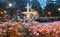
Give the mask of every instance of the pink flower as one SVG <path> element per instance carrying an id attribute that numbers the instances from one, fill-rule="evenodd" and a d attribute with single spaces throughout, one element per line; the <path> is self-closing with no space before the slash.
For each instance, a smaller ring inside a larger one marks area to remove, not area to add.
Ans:
<path id="1" fill-rule="evenodd" d="M 37 33 L 37 31 L 33 31 L 33 34 L 36 35 Z"/>
<path id="2" fill-rule="evenodd" d="M 58 31 L 56 31 L 56 33 L 55 37 L 58 37 Z"/>
<path id="3" fill-rule="evenodd" d="M 39 33 L 36 33 L 36 36 L 39 36 Z"/>

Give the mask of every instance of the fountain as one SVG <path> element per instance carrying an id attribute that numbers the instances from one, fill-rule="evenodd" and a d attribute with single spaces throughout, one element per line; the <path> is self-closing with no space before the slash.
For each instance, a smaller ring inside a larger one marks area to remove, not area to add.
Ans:
<path id="1" fill-rule="evenodd" d="M 29 3 L 27 3 L 27 7 L 25 7 L 27 10 L 27 12 L 22 12 L 25 16 L 24 15 L 24 19 L 28 18 L 26 19 L 33 19 L 38 17 L 38 11 L 30 11 Z M 27 18 L 25 18 L 25 17 L 26 17 Z"/>

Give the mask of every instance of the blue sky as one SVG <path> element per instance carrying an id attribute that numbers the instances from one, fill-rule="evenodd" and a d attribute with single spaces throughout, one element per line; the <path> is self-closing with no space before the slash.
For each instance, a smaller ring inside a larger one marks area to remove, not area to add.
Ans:
<path id="1" fill-rule="evenodd" d="M 42 8 L 44 8 L 46 4 L 46 0 L 38 0 L 40 3 Z M 31 1 L 33 0 L 29 0 Z"/>
<path id="2" fill-rule="evenodd" d="M 42 8 L 44 8 L 46 5 L 46 1 L 48 0 L 38 0 L 40 3 Z M 55 1 L 57 0 L 52 0 Z"/>
<path id="3" fill-rule="evenodd" d="M 44 8 L 46 4 L 46 0 L 38 0 L 40 3 L 42 8 Z"/>

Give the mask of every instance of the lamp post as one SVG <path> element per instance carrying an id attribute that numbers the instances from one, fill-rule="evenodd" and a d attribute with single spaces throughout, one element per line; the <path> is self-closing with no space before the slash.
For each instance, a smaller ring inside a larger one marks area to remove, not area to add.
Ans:
<path id="1" fill-rule="evenodd" d="M 8 2 L 7 4 L 7 8 L 10 8 L 14 5 L 12 3 Z"/>
<path id="2" fill-rule="evenodd" d="M 60 8 L 58 8 L 58 12 L 60 12 Z M 60 17 L 59 15 L 58 20 L 60 20 L 59 16 Z"/>
<path id="3" fill-rule="evenodd" d="M 6 13 L 6 11 L 3 12 Z"/>
<path id="4" fill-rule="evenodd" d="M 12 3 L 7 4 L 10 6 L 8 7 L 12 7 Z"/>
<path id="5" fill-rule="evenodd" d="M 58 11 L 60 11 L 60 8 L 58 8 Z"/>
<path id="6" fill-rule="evenodd" d="M 48 12 L 48 15 L 51 16 L 51 12 Z"/>
<path id="7" fill-rule="evenodd" d="M 7 3 L 8 5 L 7 7 L 8 9 L 12 7 L 13 5 L 13 4 L 9 2 Z M 9 25 L 7 25 L 7 37 L 9 37 Z M 5 11 L 4 11 L 5 13 L 7 12 Z"/>
<path id="8" fill-rule="evenodd" d="M 52 12 L 48 12 L 49 16 L 51 13 Z"/>

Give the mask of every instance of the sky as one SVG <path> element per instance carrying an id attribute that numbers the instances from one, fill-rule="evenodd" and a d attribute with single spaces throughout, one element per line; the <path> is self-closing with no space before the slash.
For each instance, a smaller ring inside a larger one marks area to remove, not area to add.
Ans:
<path id="1" fill-rule="evenodd" d="M 39 1 L 42 8 L 44 8 L 46 4 L 46 0 L 37 0 Z M 31 1 L 33 0 L 29 0 Z"/>
<path id="2" fill-rule="evenodd" d="M 38 0 L 40 3 L 42 8 L 44 8 L 46 5 L 46 0 Z"/>
<path id="3" fill-rule="evenodd" d="M 44 8 L 46 5 L 46 1 L 48 0 L 38 0 L 40 3 L 42 8 Z M 52 0 L 55 1 L 57 0 Z"/>

